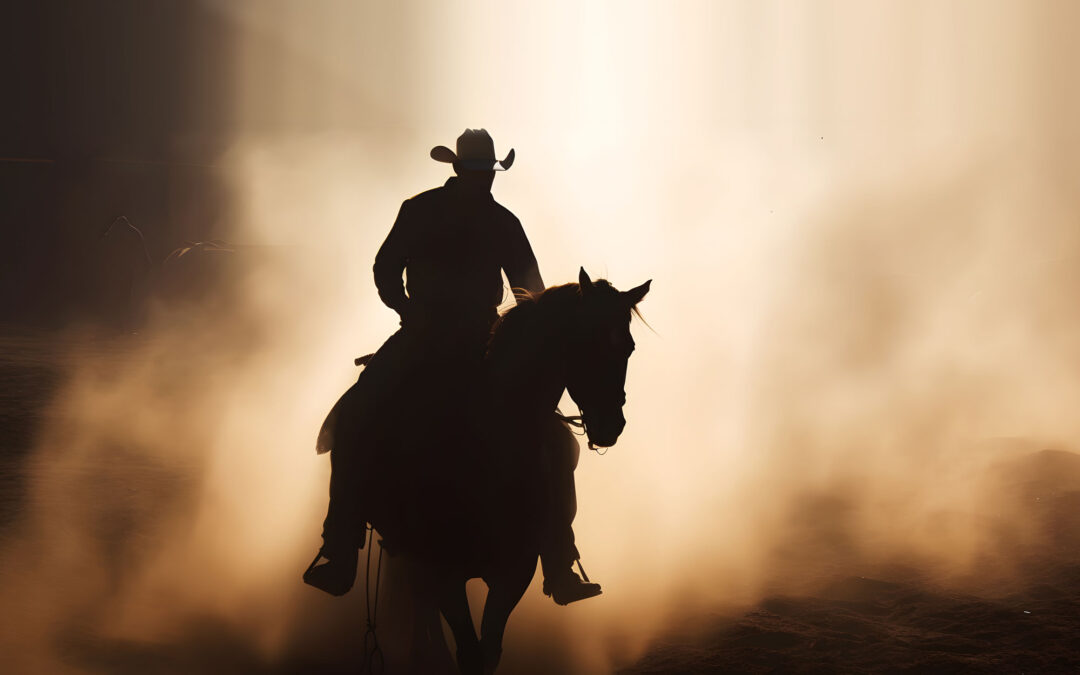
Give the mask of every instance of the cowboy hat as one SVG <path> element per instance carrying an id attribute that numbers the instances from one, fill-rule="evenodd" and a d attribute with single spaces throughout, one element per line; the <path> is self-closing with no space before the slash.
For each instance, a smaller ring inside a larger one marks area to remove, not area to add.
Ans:
<path id="1" fill-rule="evenodd" d="M 512 148 L 502 161 L 496 161 L 493 140 L 485 129 L 466 129 L 457 140 L 457 153 L 444 146 L 436 146 L 430 152 L 431 158 L 437 161 L 454 164 L 456 168 L 468 170 L 489 171 L 500 171 L 509 169 L 515 160 L 515 152 Z"/>

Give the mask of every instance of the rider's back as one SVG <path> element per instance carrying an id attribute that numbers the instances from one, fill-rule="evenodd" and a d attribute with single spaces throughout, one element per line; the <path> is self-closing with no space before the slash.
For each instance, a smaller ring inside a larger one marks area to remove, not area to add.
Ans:
<path id="1" fill-rule="evenodd" d="M 535 259 L 518 219 L 489 194 L 467 194 L 455 187 L 456 178 L 451 178 L 445 186 L 426 191 L 404 202 L 394 227 L 376 258 L 374 270 L 377 286 L 381 289 L 400 287 L 402 270 L 407 267 L 407 287 L 410 310 L 439 315 L 475 316 L 490 321 L 503 298 L 503 285 L 501 272 L 504 268 L 512 285 L 537 290 Z"/>

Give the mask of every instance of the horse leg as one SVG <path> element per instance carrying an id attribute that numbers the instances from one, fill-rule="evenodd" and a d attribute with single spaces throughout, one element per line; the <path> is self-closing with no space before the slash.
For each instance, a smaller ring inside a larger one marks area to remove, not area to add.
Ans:
<path id="1" fill-rule="evenodd" d="M 461 580 L 448 581 L 439 589 L 439 604 L 441 612 L 446 619 L 455 640 L 458 667 L 462 675 L 480 675 L 483 671 L 480 642 L 476 633 L 469 607 L 465 584 Z"/>
<path id="2" fill-rule="evenodd" d="M 441 610 L 439 594 L 433 589 L 429 590 L 424 584 L 419 584 L 414 588 L 412 608 L 412 626 L 413 632 L 410 657 L 412 668 L 406 672 L 426 675 L 432 673 L 452 673 L 458 670 L 443 631 L 440 615 Z"/>
<path id="3" fill-rule="evenodd" d="M 513 567 L 505 573 L 493 578 L 493 583 L 489 583 L 489 590 L 481 624 L 481 648 L 485 675 L 490 675 L 495 672 L 501 657 L 503 636 L 510 615 L 524 594 L 534 576 L 537 556 L 533 555 L 529 559 Z"/>

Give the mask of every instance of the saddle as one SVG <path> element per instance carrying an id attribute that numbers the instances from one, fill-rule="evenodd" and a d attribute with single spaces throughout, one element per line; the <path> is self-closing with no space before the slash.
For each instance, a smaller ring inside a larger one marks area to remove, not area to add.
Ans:
<path id="1" fill-rule="evenodd" d="M 317 454 L 324 454 L 330 451 L 333 447 L 336 424 L 348 392 L 339 398 L 327 415 L 320 427 L 316 441 L 316 450 Z M 354 359 L 355 366 L 359 367 L 363 367 L 367 366 L 375 355 L 373 352 L 368 354 Z"/>

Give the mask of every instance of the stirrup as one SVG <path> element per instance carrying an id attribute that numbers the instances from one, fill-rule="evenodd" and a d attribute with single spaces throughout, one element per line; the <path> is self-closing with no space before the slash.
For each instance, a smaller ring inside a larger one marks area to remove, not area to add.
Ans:
<path id="1" fill-rule="evenodd" d="M 589 581 L 579 561 L 578 567 L 582 574 L 581 578 L 572 569 L 567 571 L 564 575 L 559 575 L 558 580 L 544 579 L 543 590 L 544 594 L 552 598 L 555 603 L 563 606 L 581 600 L 597 596 L 602 593 L 600 585 Z"/>

